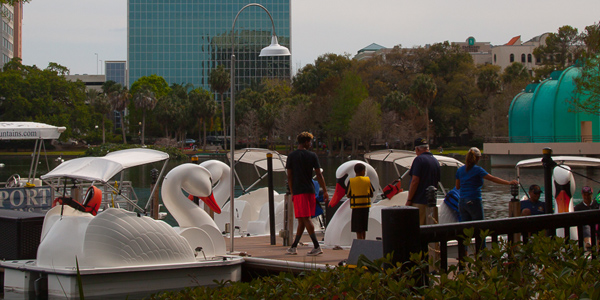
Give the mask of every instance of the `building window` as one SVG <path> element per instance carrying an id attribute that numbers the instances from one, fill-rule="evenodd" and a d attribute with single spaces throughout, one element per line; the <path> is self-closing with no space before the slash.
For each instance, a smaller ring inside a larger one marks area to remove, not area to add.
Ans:
<path id="1" fill-rule="evenodd" d="M 539 64 L 541 63 L 541 58 L 536 56 L 536 63 Z"/>
<path id="2" fill-rule="evenodd" d="M 493 59 L 494 59 L 494 63 L 496 63 L 497 62 L 496 55 L 495 53 Z"/>
<path id="3" fill-rule="evenodd" d="M 510 63 L 514 62 L 514 54 L 510 54 Z"/>
<path id="4" fill-rule="evenodd" d="M 532 62 L 532 54 L 528 54 L 527 57 L 527 62 L 530 63 Z"/>
<path id="5" fill-rule="evenodd" d="M 523 54 L 521 56 L 521 62 L 524 63 L 526 62 L 526 56 L 527 55 Z"/>

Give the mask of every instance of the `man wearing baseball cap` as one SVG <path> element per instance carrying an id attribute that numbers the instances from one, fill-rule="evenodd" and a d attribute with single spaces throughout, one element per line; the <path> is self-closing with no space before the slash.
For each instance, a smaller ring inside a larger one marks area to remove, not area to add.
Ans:
<path id="1" fill-rule="evenodd" d="M 540 201 L 540 195 L 542 192 L 540 186 L 536 184 L 534 184 L 529 187 L 529 199 L 523 200 L 521 202 L 521 216 L 536 215 L 540 215 L 545 213 L 544 209 L 545 207 L 545 202 Z"/>
<path id="2" fill-rule="evenodd" d="M 439 163 L 429 150 L 429 146 L 427 140 L 422 138 L 417 138 L 414 142 L 415 151 L 417 156 L 413 161 L 409 172 L 410 180 L 409 191 L 406 203 L 407 206 L 413 206 L 419 208 L 420 225 L 425 225 L 426 221 L 426 212 L 427 206 L 426 191 L 427 187 L 432 186 L 437 187 L 438 183 L 440 180 L 440 168 Z"/>

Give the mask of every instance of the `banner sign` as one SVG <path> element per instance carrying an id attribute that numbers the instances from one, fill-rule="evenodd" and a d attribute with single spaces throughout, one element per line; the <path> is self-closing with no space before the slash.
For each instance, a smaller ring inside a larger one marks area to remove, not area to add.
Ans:
<path id="1" fill-rule="evenodd" d="M 23 187 L 17 188 L 0 188 L 0 209 L 7 209 L 34 212 L 45 212 L 51 208 L 52 200 L 52 188 L 48 185 L 43 187 L 37 187 L 27 188 Z"/>

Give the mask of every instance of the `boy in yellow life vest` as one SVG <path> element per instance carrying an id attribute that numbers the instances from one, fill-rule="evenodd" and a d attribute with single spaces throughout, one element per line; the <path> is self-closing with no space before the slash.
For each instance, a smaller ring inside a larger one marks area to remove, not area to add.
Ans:
<path id="1" fill-rule="evenodd" d="M 361 163 L 357 163 L 353 168 L 357 176 L 349 180 L 347 196 L 350 200 L 350 206 L 352 210 L 351 225 L 351 232 L 356 232 L 357 236 L 357 239 L 365 239 L 368 228 L 369 210 L 374 190 L 369 178 L 365 176 L 366 169 L 365 165 Z"/>

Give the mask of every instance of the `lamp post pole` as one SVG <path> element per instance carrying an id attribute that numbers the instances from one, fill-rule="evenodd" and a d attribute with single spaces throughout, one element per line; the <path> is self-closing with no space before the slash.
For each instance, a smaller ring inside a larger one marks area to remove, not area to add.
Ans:
<path id="1" fill-rule="evenodd" d="M 231 99 L 230 106 L 230 172 L 230 237 L 231 243 L 230 252 L 234 252 L 235 212 L 234 202 L 235 192 L 235 178 L 234 174 L 235 170 L 235 126 L 235 56 L 234 52 L 235 42 L 235 25 L 238 18 L 242 11 L 249 7 L 254 6 L 260 7 L 262 9 L 267 13 L 272 23 L 272 36 L 271 45 L 262 49 L 259 56 L 287 56 L 291 55 L 288 49 L 278 44 L 275 32 L 275 27 L 273 19 L 269 11 L 262 5 L 255 3 L 251 3 L 241 8 L 235 17 L 232 26 L 231 39 L 232 49 L 231 47 L 230 86 L 231 92 L 230 99 Z"/>
<path id="2" fill-rule="evenodd" d="M 99 74 L 98 71 L 98 53 L 95 53 L 97 60 L 97 76 Z"/>

